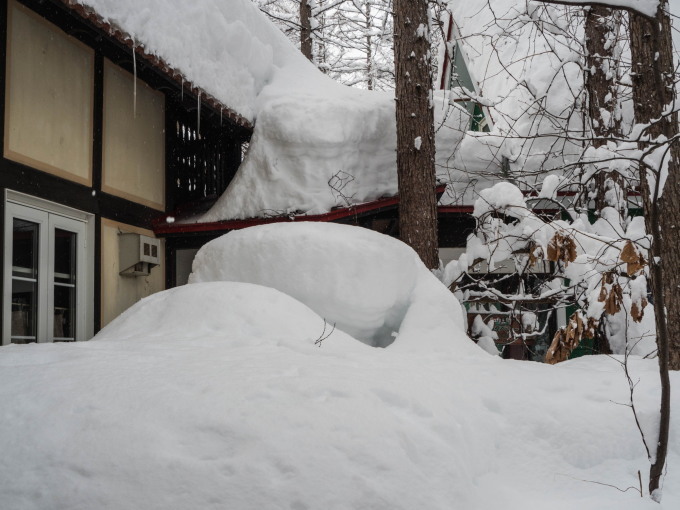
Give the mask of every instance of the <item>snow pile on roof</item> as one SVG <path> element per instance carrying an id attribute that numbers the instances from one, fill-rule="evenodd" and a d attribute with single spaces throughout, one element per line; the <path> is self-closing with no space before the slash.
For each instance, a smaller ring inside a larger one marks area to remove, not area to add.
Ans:
<path id="1" fill-rule="evenodd" d="M 578 30 L 563 14 L 564 7 L 512 0 L 491 0 L 480 2 L 449 0 L 448 5 L 459 31 L 458 43 L 465 56 L 470 72 L 479 92 L 476 101 L 488 108 L 493 121 L 491 133 L 468 133 L 450 154 L 449 169 L 452 184 L 444 200 L 453 203 L 472 203 L 478 191 L 501 179 L 503 171 L 511 171 L 514 178 L 530 183 L 539 181 L 535 174 L 560 167 L 580 154 L 580 146 L 562 138 L 560 132 L 566 129 L 580 131 L 580 114 L 569 115 L 574 108 L 582 85 L 579 48 L 575 46 L 574 37 L 579 37 Z M 551 15 L 553 27 L 539 19 Z M 504 157 L 510 165 L 503 169 Z M 537 28 L 548 27 L 544 32 Z M 565 36 L 572 31 L 574 36 Z"/>
<path id="2" fill-rule="evenodd" d="M 79 3 L 93 8 L 98 14 L 130 35 L 136 45 L 143 45 L 148 53 L 161 57 L 172 67 L 180 71 L 187 80 L 202 88 L 224 104 L 251 121 L 255 119 L 258 109 L 258 95 L 272 80 L 281 67 L 294 66 L 304 70 L 303 74 L 309 76 L 314 69 L 291 45 L 284 35 L 270 23 L 250 0 L 203 0 L 196 2 L 177 0 L 75 0 Z"/>
<path id="3" fill-rule="evenodd" d="M 434 277 L 411 248 L 396 239 L 363 228 L 344 225 L 301 222 L 297 223 L 265 225 L 231 232 L 205 245 L 195 257 L 190 282 L 229 281 L 245 282 L 272 287 L 293 297 L 310 307 L 330 324 L 370 345 L 384 347 L 394 342 L 402 345 L 426 343 L 427 331 L 432 330 L 437 340 L 453 337 L 452 342 L 464 337 L 461 327 L 463 323 L 461 308 L 455 297 Z M 467 349 L 471 343 L 466 340 L 463 347 Z"/>
<path id="4" fill-rule="evenodd" d="M 261 95 L 262 105 L 249 151 L 233 181 L 211 210 L 198 221 L 205 221 L 300 214 L 322 214 L 336 207 L 345 207 L 397 194 L 396 151 L 396 125 L 393 95 L 386 93 L 351 89 L 332 82 L 321 84 L 317 87 L 302 87 L 298 90 L 287 89 L 290 80 L 284 78 Z M 435 99 L 436 109 L 437 145 L 454 147 L 463 136 L 462 127 L 468 124 L 469 116 L 463 109 L 455 107 L 451 110 L 441 107 L 447 100 L 440 96 Z M 448 152 L 441 152 L 441 158 L 448 158 Z"/>
<path id="5" fill-rule="evenodd" d="M 363 91 L 338 84 L 316 69 L 268 19 L 248 0 L 205 0 L 198 2 L 173 0 L 78 0 L 125 30 L 150 53 L 159 55 L 188 79 L 249 120 L 255 120 L 255 129 L 249 152 L 230 187 L 210 212 L 195 221 L 213 221 L 242 218 L 275 216 L 298 212 L 313 214 L 325 213 L 337 206 L 346 206 L 397 194 L 395 113 L 393 94 Z M 468 123 L 467 114 L 457 107 L 446 119 L 447 126 L 440 130 L 441 143 L 454 146 L 462 136 L 461 126 Z"/>

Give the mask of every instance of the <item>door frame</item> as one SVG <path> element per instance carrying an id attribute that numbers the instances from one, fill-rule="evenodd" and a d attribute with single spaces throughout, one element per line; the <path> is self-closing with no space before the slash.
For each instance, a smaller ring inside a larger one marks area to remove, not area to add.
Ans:
<path id="1" fill-rule="evenodd" d="M 94 333 L 94 284 L 95 252 L 95 216 L 69 207 L 11 190 L 6 190 L 4 200 L 4 255 L 2 305 L 3 327 L 0 345 L 11 344 L 11 320 L 12 264 L 11 249 L 13 238 L 13 219 L 17 217 L 40 224 L 42 229 L 47 229 L 48 234 L 39 236 L 39 272 L 48 284 L 46 289 L 53 289 L 54 266 L 49 261 L 53 259 L 53 243 L 49 247 L 47 241 L 56 228 L 80 230 L 79 234 L 84 234 L 78 243 L 77 256 L 77 281 L 83 284 L 77 285 L 76 310 L 76 340 L 80 341 L 90 339 Z M 38 320 L 37 334 L 38 342 L 47 342 L 52 340 L 54 331 L 50 328 L 54 318 L 48 313 L 45 321 Z M 53 301 L 53 292 L 38 289 L 39 314 L 46 313 Z"/>

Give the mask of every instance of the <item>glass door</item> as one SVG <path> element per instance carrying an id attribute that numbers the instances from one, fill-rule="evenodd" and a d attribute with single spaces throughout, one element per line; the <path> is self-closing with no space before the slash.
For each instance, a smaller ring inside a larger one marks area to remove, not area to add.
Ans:
<path id="1" fill-rule="evenodd" d="M 49 335 L 48 341 L 67 342 L 76 341 L 80 335 L 78 320 L 78 308 L 83 306 L 82 297 L 82 284 L 79 267 L 83 265 L 79 252 L 79 248 L 85 235 L 85 227 L 81 222 L 50 214 L 49 223 L 49 255 L 50 263 L 48 267 L 48 322 L 47 326 Z"/>
<path id="2" fill-rule="evenodd" d="M 7 201 L 6 213 L 5 252 L 5 277 L 2 343 L 65 342 L 85 339 L 86 281 L 85 261 L 87 230 L 87 222 Z"/>

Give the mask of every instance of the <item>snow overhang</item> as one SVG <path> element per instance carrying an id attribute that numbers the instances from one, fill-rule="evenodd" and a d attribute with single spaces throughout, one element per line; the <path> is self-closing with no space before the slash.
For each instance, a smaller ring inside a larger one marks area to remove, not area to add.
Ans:
<path id="1" fill-rule="evenodd" d="M 101 31 L 120 44 L 126 47 L 138 57 L 147 62 L 177 86 L 177 88 L 200 98 L 201 103 L 206 105 L 226 118 L 238 125 L 249 130 L 253 130 L 253 124 L 241 115 L 218 100 L 206 91 L 198 84 L 193 83 L 186 79 L 182 73 L 168 64 L 161 56 L 147 52 L 143 45 L 135 42 L 134 38 L 123 29 L 106 20 L 93 9 L 80 3 L 76 0 L 52 0 L 53 3 L 60 4 L 64 6 L 77 16 L 93 25 L 97 29 Z"/>

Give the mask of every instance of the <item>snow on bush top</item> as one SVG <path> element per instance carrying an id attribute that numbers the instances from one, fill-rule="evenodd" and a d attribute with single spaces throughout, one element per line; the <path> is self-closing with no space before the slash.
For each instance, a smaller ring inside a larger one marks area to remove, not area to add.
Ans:
<path id="1" fill-rule="evenodd" d="M 425 329 L 442 326 L 444 340 L 454 334 L 461 339 L 460 328 L 462 321 L 461 308 L 454 296 L 429 272 L 412 249 L 400 241 L 366 229 L 346 225 L 300 222 L 285 224 L 271 224 L 231 232 L 205 245 L 196 256 L 189 282 L 228 281 L 248 282 L 275 288 L 299 300 L 341 330 L 370 345 L 384 347 L 392 343 L 398 332 L 397 344 L 407 342 L 408 335 L 416 331 L 426 337 Z"/>

